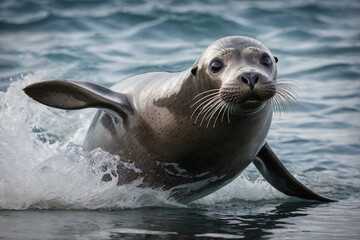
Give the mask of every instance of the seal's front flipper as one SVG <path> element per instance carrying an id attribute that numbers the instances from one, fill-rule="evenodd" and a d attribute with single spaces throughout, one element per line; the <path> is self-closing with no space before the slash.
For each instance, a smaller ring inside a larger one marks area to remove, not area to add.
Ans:
<path id="1" fill-rule="evenodd" d="M 77 109 L 87 108 L 91 107 L 100 109 L 110 113 L 111 115 L 120 116 L 126 121 L 129 115 L 134 113 L 127 95 L 115 92 L 105 87 L 95 84 L 87 82 L 52 80 L 51 80 L 29 85 L 23 89 L 26 94 L 35 100 L 48 106 L 57 108 L 70 110 Z"/>
<path id="2" fill-rule="evenodd" d="M 274 187 L 278 190 L 287 195 L 301 198 L 305 199 L 321 201 L 327 202 L 331 202 L 336 201 L 319 195 L 318 195 L 298 181 L 285 167 L 277 157 L 268 144 L 267 142 L 259 152 L 255 160 L 254 159 L 254 164 L 266 180 Z"/>

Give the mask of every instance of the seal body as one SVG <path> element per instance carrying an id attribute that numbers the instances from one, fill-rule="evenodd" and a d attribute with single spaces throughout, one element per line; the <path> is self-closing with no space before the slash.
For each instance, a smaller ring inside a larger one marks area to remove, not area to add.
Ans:
<path id="1" fill-rule="evenodd" d="M 84 147 L 88 150 L 100 148 L 113 154 L 119 155 L 121 159 L 116 170 L 107 175 L 103 180 L 109 180 L 116 176 L 120 185 L 136 181 L 140 187 L 160 188 L 171 192 L 170 196 L 185 203 L 198 199 L 222 187 L 234 179 L 252 162 L 273 186 L 288 195 L 324 201 L 330 200 L 312 192 L 300 183 L 287 171 L 267 144 L 266 139 L 271 123 L 273 108 L 282 104 L 281 97 L 289 98 L 289 87 L 284 87 L 280 92 L 281 85 L 276 82 L 277 69 L 276 64 L 277 60 L 265 46 L 256 40 L 246 37 L 236 36 L 221 39 L 210 45 L 191 68 L 179 73 L 148 73 L 131 77 L 120 81 L 109 89 L 90 83 L 53 80 L 31 85 L 24 89 L 29 96 L 49 106 L 66 109 L 78 109 L 88 107 L 95 107 L 100 109 L 95 116 L 85 138 Z"/>
<path id="2" fill-rule="evenodd" d="M 201 196 L 220 188 L 241 173 L 251 162 L 264 144 L 271 123 L 272 113 L 270 103 L 257 113 L 246 116 L 231 116 L 230 123 L 226 120 L 214 127 L 208 127 L 204 124 L 194 124 L 194 120 L 190 118 L 194 110 L 190 107 L 194 102 L 194 97 L 198 94 L 193 77 L 189 70 L 178 74 L 168 73 L 154 73 L 137 76 L 128 79 L 113 86 L 111 90 L 124 92 L 132 96 L 131 101 L 136 111 L 128 125 L 105 113 L 100 111 L 96 114 L 85 139 L 84 146 L 89 150 L 100 147 L 104 150 L 121 156 L 122 160 L 132 162 L 136 159 L 135 166 L 143 172 L 139 173 L 129 174 L 125 177 L 119 178 L 119 184 L 129 183 L 139 177 L 144 178 L 143 185 L 149 187 L 162 187 L 169 189 L 185 184 L 193 183 L 185 188 L 186 195 L 190 191 L 192 195 Z"/>
<path id="3" fill-rule="evenodd" d="M 136 177 L 144 178 L 143 185 L 147 187 L 162 187 L 166 189 L 177 187 L 176 194 L 180 199 L 187 198 L 198 198 L 216 190 L 231 181 L 237 176 L 249 165 L 265 142 L 272 118 L 272 108 L 268 102 L 261 102 L 261 109 L 256 108 L 256 112 L 245 113 L 241 111 L 232 113 L 230 119 L 213 125 L 214 119 L 210 119 L 211 126 L 207 125 L 208 119 L 204 119 L 206 124 L 197 124 L 190 117 L 193 113 L 196 105 L 192 108 L 196 96 L 207 90 L 218 89 L 227 84 L 240 88 L 250 89 L 248 85 L 242 82 L 239 78 L 242 72 L 259 72 L 259 59 L 262 53 L 269 51 L 258 49 L 255 44 L 248 45 L 250 40 L 227 39 L 227 49 L 217 49 L 215 43 L 204 52 L 197 65 L 197 73 L 193 76 L 191 69 L 178 73 L 149 73 L 128 78 L 114 85 L 111 90 L 129 95 L 131 104 L 136 111 L 127 126 L 104 112 L 98 112 L 95 117 L 85 139 L 84 146 L 89 150 L 100 147 L 104 150 L 121 156 L 123 160 L 133 162 L 143 172 L 133 175 L 129 173 L 128 178 L 119 178 L 119 185 L 132 181 Z M 221 59 L 228 68 L 214 77 L 209 68 L 212 59 Z M 276 77 L 276 71 L 263 66 L 270 81 Z M 256 55 L 256 60 L 252 59 L 252 55 Z"/>

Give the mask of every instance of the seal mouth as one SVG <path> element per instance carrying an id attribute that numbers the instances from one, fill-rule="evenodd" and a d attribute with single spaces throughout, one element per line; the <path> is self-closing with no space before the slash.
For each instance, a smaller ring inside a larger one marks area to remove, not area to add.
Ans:
<path id="1" fill-rule="evenodd" d="M 248 99 L 243 103 L 252 103 L 263 102 L 261 100 L 254 98 L 250 98 Z"/>
<path id="2" fill-rule="evenodd" d="M 256 109 L 259 105 L 263 104 L 264 101 L 262 101 L 255 99 L 248 99 L 248 100 L 241 104 L 240 105 L 245 107 L 246 108 L 252 108 Z"/>
<path id="3" fill-rule="evenodd" d="M 257 106 L 262 104 L 264 101 L 265 100 L 261 100 L 256 98 L 249 98 L 239 104 L 241 106 L 242 106 L 246 108 L 257 108 Z"/>
<path id="4" fill-rule="evenodd" d="M 242 104 L 247 104 L 245 105 L 250 104 L 260 104 L 271 98 L 273 96 L 262 97 L 262 98 L 258 96 L 251 95 L 251 96 L 245 99 L 241 99 L 243 100 L 239 103 Z"/>
<path id="5" fill-rule="evenodd" d="M 253 93 L 253 92 L 249 94 L 245 94 L 237 98 L 229 99 L 225 97 L 224 101 L 228 102 L 229 103 L 231 108 L 232 108 L 232 112 L 230 113 L 237 114 L 243 112 L 250 113 L 248 112 L 256 111 L 268 100 L 273 96 L 259 96 Z"/>
<path id="6" fill-rule="evenodd" d="M 262 109 L 263 109 L 266 104 L 269 101 L 265 100 L 261 100 L 253 98 L 251 98 L 239 103 L 232 103 L 230 107 L 231 111 L 230 112 L 231 115 L 244 116 L 254 114 L 258 112 Z"/>

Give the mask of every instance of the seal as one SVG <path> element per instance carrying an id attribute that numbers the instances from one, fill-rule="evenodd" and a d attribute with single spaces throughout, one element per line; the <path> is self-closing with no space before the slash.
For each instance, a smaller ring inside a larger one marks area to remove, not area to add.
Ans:
<path id="1" fill-rule="evenodd" d="M 137 75 L 123 80 L 108 88 L 88 82 L 51 80 L 29 85 L 24 90 L 27 95 L 39 102 L 55 108 L 66 109 L 98 108 L 84 141 L 84 147 L 88 150 L 99 148 L 111 153 L 119 155 L 121 159 L 116 169 L 107 174 L 104 180 L 109 180 L 116 176 L 119 185 L 137 181 L 139 187 L 158 188 L 170 191 L 170 197 L 184 203 L 188 203 L 216 191 L 236 178 L 252 162 L 268 182 L 277 189 L 287 195 L 307 199 L 322 201 L 334 201 L 315 193 L 296 180 L 275 155 L 266 141 L 272 118 L 273 110 L 285 106 L 285 102 L 294 99 L 292 85 L 277 80 L 277 58 L 260 42 L 254 39 L 242 36 L 233 36 L 220 39 L 209 46 L 191 68 L 178 73 L 156 72 Z"/>

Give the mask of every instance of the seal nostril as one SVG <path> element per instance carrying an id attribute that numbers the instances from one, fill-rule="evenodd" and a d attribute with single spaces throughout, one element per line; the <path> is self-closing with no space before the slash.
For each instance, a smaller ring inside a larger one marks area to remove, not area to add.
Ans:
<path id="1" fill-rule="evenodd" d="M 246 77 L 242 76 L 241 77 L 241 81 L 248 85 L 250 84 L 250 82 Z"/>
<path id="2" fill-rule="evenodd" d="M 254 75 L 256 76 L 253 76 L 253 80 L 254 84 L 257 84 L 259 80 L 259 76 L 258 75 Z"/>

